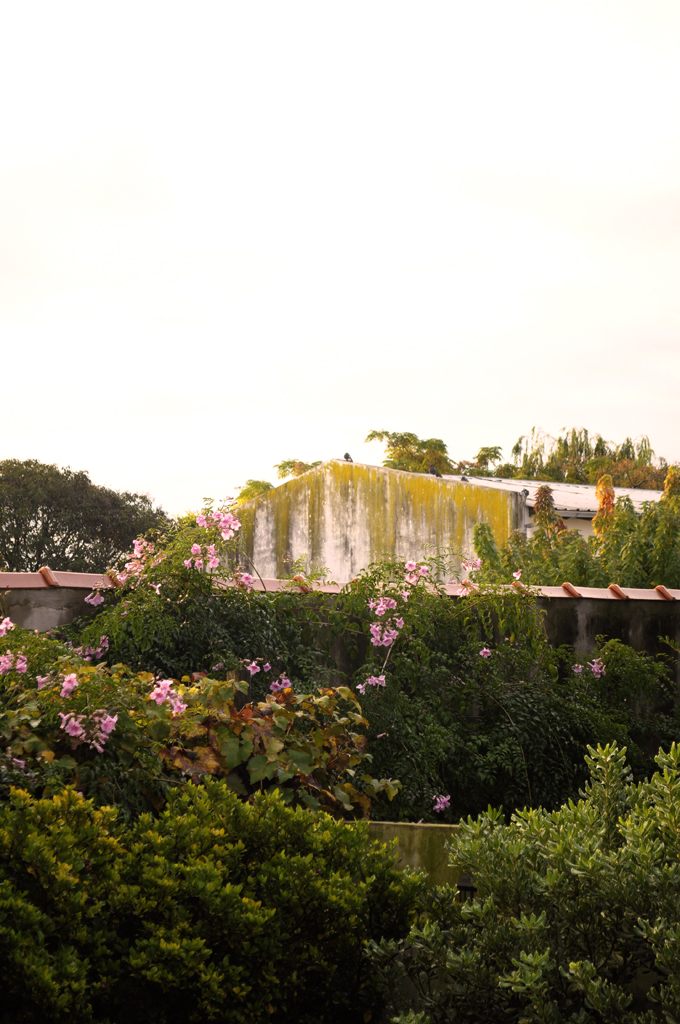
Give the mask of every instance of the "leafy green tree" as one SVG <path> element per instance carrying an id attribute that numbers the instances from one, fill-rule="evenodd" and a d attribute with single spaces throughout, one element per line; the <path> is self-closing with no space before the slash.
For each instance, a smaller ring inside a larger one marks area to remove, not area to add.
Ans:
<path id="1" fill-rule="evenodd" d="M 238 496 L 234 504 L 238 507 L 244 503 L 267 492 L 274 488 L 270 482 L 263 480 L 247 479 L 245 485 L 239 488 Z"/>
<path id="2" fill-rule="evenodd" d="M 434 438 L 421 440 L 412 432 L 395 433 L 384 430 L 370 431 L 365 441 L 369 442 L 375 440 L 386 442 L 386 451 L 383 463 L 385 467 L 411 472 L 427 473 L 432 465 L 439 473 L 454 473 L 454 467 L 448 455 L 447 446 L 443 440 Z"/>
<path id="3" fill-rule="evenodd" d="M 116 491 L 93 483 L 86 472 L 30 460 L 9 459 L 0 462 L 0 561 L 11 571 L 35 571 L 44 565 L 59 571 L 101 572 L 116 562 L 129 551 L 135 538 L 151 530 L 164 528 L 170 524 L 169 516 L 146 495 Z"/>
<path id="4" fill-rule="evenodd" d="M 668 470 L 666 459 L 656 459 L 648 437 L 642 436 L 636 439 L 627 438 L 620 444 L 606 441 L 598 434 L 590 434 L 588 430 L 571 428 L 555 438 L 534 427 L 530 434 L 521 436 L 513 448 L 514 467 L 498 467 L 512 472 L 501 473 L 498 469 L 496 475 L 560 482 L 595 484 L 604 474 L 610 474 L 614 487 L 661 489 Z"/>
<path id="5" fill-rule="evenodd" d="M 307 471 L 321 464 L 320 460 L 308 463 L 298 459 L 282 460 L 279 464 L 275 464 L 273 468 L 277 469 L 279 479 L 284 479 L 290 476 L 298 476 Z"/>
<path id="6" fill-rule="evenodd" d="M 495 583 L 512 583 L 514 574 L 521 570 L 522 584 L 547 586 L 560 584 L 567 580 L 576 586 L 605 587 L 614 582 L 624 587 L 648 588 L 661 585 L 671 588 L 680 588 L 680 496 L 675 493 L 677 473 L 669 470 L 670 484 L 659 501 L 644 503 L 640 515 L 627 495 L 614 501 L 610 475 L 603 477 L 599 486 L 600 509 L 595 519 L 597 532 L 587 539 L 577 530 L 567 529 L 554 508 L 549 486 L 538 488 L 534 533 L 531 539 L 516 531 L 504 544 L 498 544 L 489 524 L 477 524 L 474 530 L 475 551 L 483 564 L 478 579 Z"/>

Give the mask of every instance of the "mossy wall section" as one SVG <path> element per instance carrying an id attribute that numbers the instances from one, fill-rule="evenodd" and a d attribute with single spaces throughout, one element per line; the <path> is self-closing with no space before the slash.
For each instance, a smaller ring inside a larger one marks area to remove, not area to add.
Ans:
<path id="1" fill-rule="evenodd" d="M 453 839 L 460 831 L 460 826 L 454 825 L 369 821 L 369 835 L 372 840 L 382 843 L 390 843 L 397 839 L 398 862 L 396 866 L 401 870 L 405 868 L 421 869 L 427 871 L 429 887 L 433 887 L 447 884 L 455 888 L 462 874 L 449 866 L 449 856 L 445 844 Z"/>
<path id="2" fill-rule="evenodd" d="M 427 474 L 410 473 L 337 460 L 327 462 L 242 505 L 239 510 L 244 547 L 263 578 L 280 578 L 286 575 L 292 562 L 305 554 L 313 565 L 329 567 L 332 579 L 343 586 L 364 567 L 386 554 L 419 559 L 440 547 L 452 548 L 462 555 L 472 553 L 474 524 L 488 522 L 501 543 L 520 523 L 523 511 L 519 494 L 434 477 Z"/>

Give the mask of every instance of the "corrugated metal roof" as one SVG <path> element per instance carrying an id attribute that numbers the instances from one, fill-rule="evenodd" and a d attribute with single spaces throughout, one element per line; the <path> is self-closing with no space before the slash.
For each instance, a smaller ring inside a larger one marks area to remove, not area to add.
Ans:
<path id="1" fill-rule="evenodd" d="M 458 475 L 448 475 L 443 478 L 472 485 L 522 493 L 525 489 L 528 493 L 526 500 L 528 507 L 533 507 L 537 489 L 547 483 L 551 489 L 556 510 L 574 515 L 582 512 L 586 518 L 592 518 L 598 510 L 598 503 L 595 496 L 595 485 L 575 484 L 545 481 L 473 477 L 464 475 L 465 479 Z M 616 497 L 628 496 L 637 510 L 641 511 L 643 502 L 658 501 L 663 493 L 662 491 L 614 487 Z"/>

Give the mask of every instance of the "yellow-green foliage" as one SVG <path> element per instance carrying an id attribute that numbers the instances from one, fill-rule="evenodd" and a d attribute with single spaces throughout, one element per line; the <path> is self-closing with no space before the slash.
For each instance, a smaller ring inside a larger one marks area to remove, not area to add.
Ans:
<path id="1" fill-rule="evenodd" d="M 146 815 L 128 829 L 117 827 L 113 809 L 96 809 L 72 789 L 38 802 L 19 790 L 0 813 L 0 1024 L 81 1024 L 188 1024 L 212 1020 L 235 1024 L 364 1021 L 380 1010 L 380 1000 L 362 955 L 365 940 L 405 936 L 423 880 L 396 872 L 388 848 L 369 843 L 366 825 L 345 825 L 325 816 L 286 807 L 279 796 L 259 795 L 251 805 L 241 802 L 223 783 L 213 781 L 175 794 L 158 820 Z"/>

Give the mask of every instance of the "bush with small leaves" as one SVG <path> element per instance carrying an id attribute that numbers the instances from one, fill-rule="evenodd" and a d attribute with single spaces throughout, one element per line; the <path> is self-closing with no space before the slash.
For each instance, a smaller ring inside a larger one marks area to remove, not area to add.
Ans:
<path id="1" fill-rule="evenodd" d="M 0 1024 L 81 1024 L 188 1024 L 210 1020 L 238 1024 L 366 1021 L 381 1010 L 380 997 L 363 950 L 367 940 L 399 941 L 407 934 L 423 884 L 421 875 L 402 874 L 394 868 L 394 853 L 368 839 L 367 825 L 339 823 L 328 816 L 286 806 L 279 794 L 259 794 L 251 804 L 243 802 L 221 781 L 211 780 L 172 795 L 158 819 L 145 814 L 132 826 L 119 825 L 113 808 L 98 808 L 71 789 L 41 801 L 18 789 L 0 810 Z"/>

